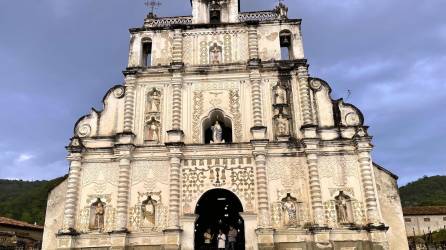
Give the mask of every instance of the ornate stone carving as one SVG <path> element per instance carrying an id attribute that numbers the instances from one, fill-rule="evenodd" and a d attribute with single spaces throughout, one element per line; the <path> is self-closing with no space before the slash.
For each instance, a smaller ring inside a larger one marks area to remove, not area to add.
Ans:
<path id="1" fill-rule="evenodd" d="M 239 20 L 240 22 L 253 21 L 270 21 L 279 19 L 279 15 L 274 11 L 263 11 L 261 12 L 252 12 L 240 13 L 239 16 Z"/>
<path id="2" fill-rule="evenodd" d="M 278 114 L 280 115 L 276 118 L 275 119 L 275 128 L 276 136 L 286 136 L 290 135 L 289 128 L 289 123 L 288 118 L 283 117 L 283 115 L 282 114 Z"/>
<path id="3" fill-rule="evenodd" d="M 187 16 L 183 17 L 175 17 L 155 18 L 147 18 L 145 21 L 144 26 L 147 27 L 168 27 L 174 25 L 187 25 L 192 24 L 192 16 Z"/>
<path id="4" fill-rule="evenodd" d="M 136 161 L 132 163 L 132 169 L 131 174 L 132 172 L 131 181 L 132 185 L 134 186 L 142 182 L 146 191 L 152 192 L 156 189 L 157 183 L 168 185 L 168 171 L 167 171 L 169 164 L 168 162 L 156 161 Z"/>
<path id="5" fill-rule="evenodd" d="M 79 137 L 88 137 L 91 133 L 91 126 L 88 124 L 82 124 L 82 125 L 78 127 L 78 129 L 77 133 Z"/>
<path id="6" fill-rule="evenodd" d="M 87 206 L 80 210 L 79 225 L 78 231 L 83 233 L 94 232 L 110 232 L 114 230 L 115 226 L 115 221 L 116 209 L 111 206 L 111 194 L 99 194 L 95 195 L 89 195 L 86 201 Z"/>
<path id="7" fill-rule="evenodd" d="M 320 178 L 332 178 L 334 183 L 341 188 L 347 184 L 347 178 L 352 176 L 356 176 L 358 173 L 358 164 L 357 160 L 355 156 L 350 156 L 347 155 L 343 156 L 328 156 L 320 157 L 319 162 L 319 168 Z"/>
<path id="8" fill-rule="evenodd" d="M 307 168 L 301 165 L 298 158 L 286 157 L 277 157 L 273 158 L 269 158 L 267 166 L 268 178 L 269 181 L 280 180 L 282 185 L 286 189 L 300 189 L 301 187 L 299 186 L 300 182 L 305 182 L 307 175 Z M 299 179 L 301 181 L 295 181 Z"/>
<path id="9" fill-rule="evenodd" d="M 288 101 L 287 92 L 286 88 L 279 84 L 277 84 L 274 88 L 273 90 L 274 94 L 274 104 L 288 104 Z"/>
<path id="10" fill-rule="evenodd" d="M 155 142 L 157 143 L 161 142 L 161 132 L 162 128 L 161 117 L 161 112 L 162 94 L 160 90 L 154 88 L 147 93 L 146 107 L 145 116 L 145 124 L 144 128 L 145 132 L 144 139 L 147 141 Z"/>
<path id="11" fill-rule="evenodd" d="M 337 227 L 348 224 L 352 224 L 363 225 L 365 222 L 365 217 L 363 208 L 363 204 L 350 196 L 346 195 L 345 192 L 349 192 L 347 188 L 346 191 L 337 191 L 333 200 L 327 201 L 324 203 L 325 215 L 326 223 L 331 227 Z"/>
<path id="12" fill-rule="evenodd" d="M 119 99 L 124 97 L 125 93 L 125 87 L 123 86 L 118 86 L 120 87 L 116 87 L 113 91 L 113 93 L 114 97 Z"/>
<path id="13" fill-rule="evenodd" d="M 133 208 L 131 208 L 129 216 L 130 220 L 129 224 L 133 231 L 161 231 L 167 227 L 167 207 L 162 204 L 161 192 L 148 192 L 146 193 L 138 193 L 138 197 L 137 202 Z"/>
<path id="14" fill-rule="evenodd" d="M 160 142 L 161 140 L 160 129 L 161 131 L 161 123 L 158 121 L 153 117 L 152 116 L 151 120 L 146 123 L 146 132 L 145 137 L 147 141 Z"/>
<path id="15" fill-rule="evenodd" d="M 85 187 L 91 185 L 93 185 L 94 192 L 98 194 L 103 194 L 106 189 L 106 185 L 109 184 L 114 186 L 118 186 L 119 171 L 119 167 L 115 164 L 93 163 L 95 164 L 87 164 L 83 167 L 82 180 L 82 186 Z"/>
<path id="16" fill-rule="evenodd" d="M 193 160 L 194 164 L 191 166 L 184 166 L 182 173 L 182 191 L 183 213 L 191 212 L 191 202 L 197 199 L 208 189 L 217 187 L 221 188 L 225 188 L 232 191 L 240 198 L 245 201 L 245 205 L 246 211 L 253 211 L 254 207 L 253 202 L 255 198 L 254 175 L 254 170 L 252 166 L 238 165 L 229 165 L 228 161 L 226 161 L 228 164 L 212 164 L 212 160 L 205 161 L 201 160 L 197 161 Z M 209 161 L 210 165 L 206 165 Z"/>

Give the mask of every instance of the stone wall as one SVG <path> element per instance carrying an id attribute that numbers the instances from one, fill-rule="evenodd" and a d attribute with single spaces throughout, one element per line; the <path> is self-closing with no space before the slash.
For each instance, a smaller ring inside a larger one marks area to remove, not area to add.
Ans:
<path id="1" fill-rule="evenodd" d="M 50 192 L 48 196 L 47 207 L 46 211 L 44 228 L 42 250 L 53 250 L 57 249 L 56 239 L 56 235 L 63 225 L 63 217 L 64 207 L 65 203 L 64 202 L 66 194 L 67 186 L 67 180 L 65 180 L 52 190 Z"/>

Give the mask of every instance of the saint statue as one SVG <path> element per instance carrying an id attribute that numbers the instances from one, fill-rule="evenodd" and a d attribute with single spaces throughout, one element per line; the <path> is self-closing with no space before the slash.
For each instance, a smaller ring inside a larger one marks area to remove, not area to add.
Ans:
<path id="1" fill-rule="evenodd" d="M 150 102 L 149 100 L 150 106 L 150 112 L 159 112 L 160 110 L 161 96 L 159 92 L 160 91 L 154 90 L 150 97 Z"/>
<path id="2" fill-rule="evenodd" d="M 280 85 L 277 85 L 274 93 L 275 97 L 275 104 L 287 104 L 287 93 L 285 89 Z"/>
<path id="3" fill-rule="evenodd" d="M 336 197 L 336 210 L 337 214 L 338 222 L 342 224 L 349 223 L 350 223 L 348 216 L 348 196 L 344 195 L 345 194 L 341 191 L 339 195 L 339 196 Z"/>
<path id="4" fill-rule="evenodd" d="M 142 212 L 144 220 L 144 223 L 149 226 L 155 226 L 155 214 L 156 210 L 155 207 L 156 201 L 155 201 L 149 196 L 147 200 L 143 202 L 142 207 Z"/>
<path id="5" fill-rule="evenodd" d="M 212 139 L 211 143 L 225 143 L 225 141 L 223 139 L 223 130 L 221 126 L 217 120 L 214 125 L 214 126 L 211 127 L 212 133 Z"/>
<path id="6" fill-rule="evenodd" d="M 289 123 L 288 119 L 282 116 L 282 114 L 280 114 L 276 120 L 277 121 L 276 128 L 276 132 L 278 136 L 284 136 L 289 135 Z"/>
<path id="7" fill-rule="evenodd" d="M 288 195 L 283 203 L 284 217 L 284 224 L 288 226 L 296 226 L 297 224 L 297 210 L 295 201 Z"/>
<path id="8" fill-rule="evenodd" d="M 222 59 L 222 48 L 215 43 L 214 44 L 210 49 L 210 63 L 213 64 L 217 64 L 221 63 Z"/>
<path id="9" fill-rule="evenodd" d="M 159 122 L 157 122 L 153 117 L 152 119 L 147 125 L 147 140 L 159 142 L 160 141 L 160 137 L 159 135 L 160 133 Z"/>
<path id="10" fill-rule="evenodd" d="M 92 210 L 93 220 L 90 224 L 90 229 L 92 229 L 102 231 L 104 228 L 104 220 L 105 210 L 103 202 L 99 199 L 98 199 L 92 207 Z"/>

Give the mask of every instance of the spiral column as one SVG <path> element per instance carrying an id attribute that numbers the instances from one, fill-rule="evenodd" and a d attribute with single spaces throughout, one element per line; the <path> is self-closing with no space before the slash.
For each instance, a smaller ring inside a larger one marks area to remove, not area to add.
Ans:
<path id="1" fill-rule="evenodd" d="M 170 154 L 169 152 L 170 162 L 170 169 L 169 200 L 169 218 L 168 225 L 169 229 L 176 229 L 180 228 L 180 223 L 179 219 L 180 211 L 180 183 L 181 161 L 182 155 L 180 147 L 176 146 L 169 146 Z"/>
<path id="2" fill-rule="evenodd" d="M 305 142 L 307 146 L 306 153 L 308 169 L 309 169 L 309 176 L 310 194 L 314 223 L 319 226 L 323 226 L 325 224 L 324 217 L 323 205 L 322 200 L 322 195 L 320 181 L 318 169 L 318 156 L 317 151 L 318 145 L 317 147 L 318 141 L 316 140 L 306 140 Z"/>
<path id="3" fill-rule="evenodd" d="M 372 146 L 370 142 L 371 138 L 367 136 L 363 137 L 356 136 L 355 140 L 356 146 L 360 168 L 361 176 L 361 180 L 365 197 L 365 201 L 367 214 L 368 223 L 373 224 L 379 224 L 380 220 L 378 212 L 377 198 L 373 180 L 371 154 Z"/>
<path id="4" fill-rule="evenodd" d="M 174 73 L 174 75 L 172 81 L 173 96 L 172 97 L 172 128 L 174 130 L 181 130 L 182 108 L 182 77 L 181 73 Z"/>
<path id="5" fill-rule="evenodd" d="M 249 56 L 250 60 L 257 60 L 259 59 L 258 44 L 258 38 L 257 27 L 253 25 L 252 25 L 248 27 L 248 46 Z"/>
<path id="6" fill-rule="evenodd" d="M 261 87 L 260 84 L 261 79 L 260 78 L 260 73 L 257 71 L 250 73 L 250 77 L 252 88 L 251 87 L 252 97 L 252 102 L 253 116 L 254 126 L 257 127 L 263 126 L 262 109 Z"/>
<path id="7" fill-rule="evenodd" d="M 303 124 L 304 126 L 313 125 L 314 123 L 313 113 L 312 111 L 310 95 L 309 82 L 309 77 L 308 70 L 307 66 L 300 66 L 299 65 L 297 77 L 298 75 L 299 89 L 299 95 L 301 103 L 302 114 L 303 118 Z"/>
<path id="8" fill-rule="evenodd" d="M 254 157 L 256 165 L 256 171 L 257 193 L 258 210 L 259 218 L 259 228 L 271 228 L 271 224 L 269 208 L 267 184 L 266 163 L 266 153 L 267 155 L 266 148 L 267 142 L 257 142 L 255 144 L 256 148 L 254 152 Z"/>
<path id="9" fill-rule="evenodd" d="M 133 77 L 132 78 L 128 77 L 126 81 L 126 95 L 124 103 L 124 132 L 132 132 L 133 130 L 133 126 L 134 118 L 133 120 L 134 114 L 134 107 L 135 85 Z"/>
<path id="10" fill-rule="evenodd" d="M 67 183 L 67 191 L 65 199 L 64 220 L 63 232 L 70 232 L 75 231 L 76 215 L 79 192 L 80 177 L 81 171 L 81 153 L 71 153 L 68 159 L 70 162 L 70 166 L 68 178 Z"/>
<path id="11" fill-rule="evenodd" d="M 119 169 L 118 186 L 117 209 L 117 218 L 116 231 L 127 231 L 128 211 L 129 200 L 130 178 L 130 165 L 131 163 L 130 154 L 126 154 L 125 156 L 122 156 L 119 162 Z"/>

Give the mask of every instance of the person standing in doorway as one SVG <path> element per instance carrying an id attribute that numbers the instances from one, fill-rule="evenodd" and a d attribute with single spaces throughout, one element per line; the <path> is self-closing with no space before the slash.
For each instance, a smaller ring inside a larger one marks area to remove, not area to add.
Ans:
<path id="1" fill-rule="evenodd" d="M 211 230 L 209 227 L 204 234 L 204 250 L 210 250 L 212 249 L 211 244 L 213 237 L 212 232 L 211 234 Z"/>
<path id="2" fill-rule="evenodd" d="M 238 232 L 237 231 L 233 226 L 230 226 L 229 229 L 230 229 L 228 233 L 228 238 L 229 246 L 228 250 L 235 250 L 236 248 L 236 240 Z"/>
<path id="3" fill-rule="evenodd" d="M 219 250 L 223 250 L 225 249 L 226 241 L 226 235 L 221 231 L 223 230 L 219 229 L 219 233 L 217 237 L 218 243 L 218 248 Z"/>

